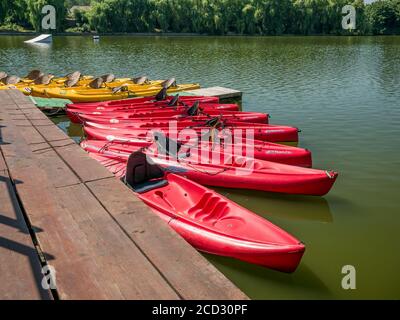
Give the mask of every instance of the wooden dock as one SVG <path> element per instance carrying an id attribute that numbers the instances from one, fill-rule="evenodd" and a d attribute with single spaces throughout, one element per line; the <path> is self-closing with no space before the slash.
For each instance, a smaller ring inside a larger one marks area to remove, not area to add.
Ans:
<path id="1" fill-rule="evenodd" d="M 0 299 L 248 299 L 243 293 L 201 255 L 147 208 L 128 188 L 88 155 L 61 130 L 55 125 L 26 97 L 18 91 L 6 90 L 0 92 Z M 50 266 L 54 269 L 55 281 L 43 281 L 49 278 L 45 268 Z M 50 288 L 46 288 L 45 283 L 51 283 Z"/>
<path id="2" fill-rule="evenodd" d="M 199 96 L 214 96 L 218 97 L 222 100 L 227 99 L 241 99 L 242 97 L 242 92 L 237 90 L 232 89 L 218 86 L 213 87 L 203 88 L 187 91 L 185 92 L 187 93 Z"/>

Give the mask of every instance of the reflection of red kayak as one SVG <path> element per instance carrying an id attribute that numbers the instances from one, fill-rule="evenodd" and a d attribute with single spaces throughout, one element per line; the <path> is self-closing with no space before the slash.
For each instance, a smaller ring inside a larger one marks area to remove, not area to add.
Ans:
<path id="1" fill-rule="evenodd" d="M 220 116 L 225 120 L 244 122 L 261 123 L 268 124 L 268 115 L 263 113 L 249 112 L 238 112 L 226 111 L 222 112 L 214 111 L 207 112 L 207 115 L 203 115 L 189 116 L 176 111 L 168 112 L 163 111 L 161 112 L 156 112 L 142 113 L 138 115 L 114 112 L 111 114 L 95 114 L 91 115 L 85 114 L 80 114 L 79 119 L 83 122 L 87 121 L 104 124 L 110 124 L 123 123 L 128 124 L 134 121 L 139 122 L 164 122 L 173 120 L 180 121 L 188 120 L 193 121 L 202 121 L 204 122 L 210 119 L 210 117 Z"/>
<path id="2" fill-rule="evenodd" d="M 273 192 L 293 194 L 316 195 L 320 196 L 328 193 L 337 178 L 337 173 L 314 169 L 285 165 L 263 160 L 247 158 L 227 153 L 223 153 L 183 147 L 179 150 L 177 158 L 161 154 L 153 146 L 145 151 L 156 164 L 167 170 L 184 176 L 203 185 L 242 189 L 249 189 Z M 82 141 L 81 147 L 90 152 L 99 154 L 105 157 L 116 159 L 122 159 L 126 161 L 132 152 L 138 151 L 141 147 L 127 147 L 122 151 L 115 148 L 110 148 L 106 141 Z"/>
<path id="3" fill-rule="evenodd" d="M 312 161 L 311 152 L 306 149 L 278 144 L 259 140 L 253 140 L 249 141 L 245 139 L 241 141 L 226 141 L 221 138 L 220 144 L 205 141 L 201 142 L 201 148 L 206 149 L 211 149 L 217 152 L 222 152 L 228 150 L 229 152 L 238 154 L 244 156 L 249 156 L 258 159 L 293 165 L 305 167 L 312 167 Z M 138 146 L 143 147 L 148 146 L 153 142 L 153 138 L 146 139 L 147 134 L 140 136 L 133 133 L 120 131 L 119 132 L 111 131 L 108 129 L 103 129 L 93 128 L 85 126 L 84 129 L 86 134 L 89 138 L 97 140 L 112 141 L 123 143 L 127 145 Z M 179 142 L 187 143 L 188 139 L 183 139 Z M 115 147 L 114 143 L 109 145 Z"/>
<path id="4" fill-rule="evenodd" d="M 78 115 L 113 117 L 127 118 L 136 117 L 164 117 L 172 115 L 188 115 L 188 110 L 191 108 L 183 106 L 171 107 L 163 106 L 165 107 L 142 105 L 144 106 L 135 106 L 134 108 L 128 107 L 115 107 L 111 108 L 97 107 L 90 107 L 80 108 L 68 107 L 66 111 L 72 122 L 81 122 Z M 235 104 L 223 104 L 206 103 L 202 104 L 199 104 L 199 108 L 194 115 L 208 114 L 213 115 L 217 115 L 232 112 L 238 112 L 238 106 Z M 266 123 L 268 119 L 265 119 L 265 115 L 261 114 L 263 117 L 262 122 Z M 259 113 L 256 114 L 260 117 Z"/>
<path id="5" fill-rule="evenodd" d="M 100 107 L 110 109 L 117 107 L 118 108 L 123 107 L 140 108 L 152 106 L 153 107 L 164 107 L 171 103 L 175 96 L 168 96 L 165 100 L 157 101 L 154 96 L 152 97 L 145 97 L 128 99 L 107 101 L 101 102 L 77 103 L 72 103 L 67 105 L 67 107 L 83 109 Z M 197 101 L 201 103 L 219 103 L 219 97 L 193 96 L 179 96 L 175 104 L 178 106 L 182 106 L 184 104 L 191 105 Z"/>
<path id="6" fill-rule="evenodd" d="M 205 126 L 205 122 L 201 121 L 189 121 L 183 120 L 181 121 L 154 121 L 146 123 L 132 121 L 131 123 L 127 124 L 116 123 L 118 124 L 107 125 L 90 122 L 86 122 L 84 126 L 110 130 L 110 134 L 120 131 L 135 134 L 145 134 L 150 130 L 160 129 L 170 135 L 180 135 L 197 134 L 204 135 L 211 131 L 215 133 L 227 135 L 227 134 L 241 136 L 244 138 L 249 139 L 263 140 L 273 142 L 298 142 L 298 129 L 294 127 L 276 125 L 253 123 L 248 123 L 232 121 L 224 121 L 224 128 L 210 128 L 209 126 Z"/>
<path id="7" fill-rule="evenodd" d="M 134 154 L 130 158 L 126 179 L 137 193 L 138 197 L 143 201 L 172 228 L 188 242 L 198 250 L 212 254 L 236 258 L 241 260 L 284 272 L 293 272 L 297 268 L 305 249 L 304 245 L 298 240 L 267 220 L 238 205 L 232 201 L 211 190 L 189 180 L 171 173 L 164 174 L 153 166 L 143 165 L 144 159 Z M 121 168 L 126 165 L 120 161 L 104 158 L 98 155 L 91 154 L 92 157 L 120 176 Z M 133 177 L 143 177 L 144 179 L 137 180 Z"/>

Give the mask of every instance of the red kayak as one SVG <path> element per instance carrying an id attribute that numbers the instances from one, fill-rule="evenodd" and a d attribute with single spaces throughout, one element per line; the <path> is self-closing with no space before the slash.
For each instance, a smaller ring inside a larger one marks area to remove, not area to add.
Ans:
<path id="1" fill-rule="evenodd" d="M 259 140 L 253 140 L 239 139 L 239 141 L 226 140 L 221 138 L 220 140 L 213 143 L 209 141 L 201 141 L 199 148 L 207 150 L 212 150 L 218 152 L 226 152 L 227 150 L 231 153 L 263 160 L 271 161 L 286 164 L 305 167 L 312 167 L 312 159 L 311 152 L 306 149 L 278 144 Z M 87 137 L 91 139 L 107 141 L 110 148 L 117 148 L 121 143 L 123 148 L 126 146 L 125 151 L 132 152 L 129 146 L 138 147 L 146 147 L 152 144 L 154 141 L 152 137 L 146 134 L 143 136 L 135 136 L 130 133 L 126 134 L 115 132 L 111 132 L 107 129 L 100 129 L 88 127 L 84 127 Z M 178 141 L 192 145 L 197 145 L 198 138 L 193 140 L 183 139 Z M 124 151 L 124 149 L 119 149 L 119 151 Z M 249 151 L 252 151 L 250 155 Z"/>
<path id="2" fill-rule="evenodd" d="M 150 111 L 172 111 L 172 110 L 184 112 L 194 105 L 183 105 L 171 106 L 167 104 L 139 104 L 123 106 L 114 106 L 110 107 L 96 106 L 89 103 L 85 103 L 83 104 L 68 104 L 67 109 L 71 111 L 84 113 L 88 111 L 95 112 L 93 111 L 110 112 L 124 112 L 122 111 L 133 113 L 133 112 Z M 236 104 L 225 104 L 210 102 L 201 102 L 196 101 L 195 103 L 201 111 L 213 110 L 232 111 L 239 111 L 239 106 Z M 84 105 L 88 104 L 88 106 Z"/>
<path id="3" fill-rule="evenodd" d="M 154 112 L 134 114 L 120 113 L 115 112 L 110 115 L 98 112 L 93 113 L 92 115 L 88 114 L 79 114 L 78 118 L 82 123 L 88 121 L 103 124 L 111 124 L 122 123 L 129 124 L 134 121 L 149 122 L 166 122 L 172 120 L 180 121 L 184 120 L 197 121 L 201 121 L 205 122 L 212 117 L 220 116 L 224 120 L 243 122 L 260 123 L 268 124 L 268 114 L 252 112 L 241 112 L 223 111 L 225 112 L 211 111 L 207 112 L 207 115 L 199 115 L 191 116 L 174 111 L 172 112 Z"/>
<path id="4" fill-rule="evenodd" d="M 267 220 L 240 206 L 217 193 L 194 182 L 177 175 L 163 172 L 159 167 L 146 163 L 146 157 L 141 153 L 134 153 L 130 158 L 125 179 L 132 187 L 138 197 L 143 201 L 172 228 L 194 247 L 199 250 L 207 253 L 235 258 L 244 261 L 280 271 L 290 273 L 295 271 L 305 250 L 304 246 L 300 241 Z M 91 154 L 92 157 L 104 165 L 111 171 L 121 176 L 121 168 L 127 166 L 120 161 L 107 159 L 98 155 Z"/>
<path id="5" fill-rule="evenodd" d="M 141 108 L 147 106 L 159 107 L 163 107 L 168 105 L 172 106 L 176 106 L 191 105 L 196 102 L 205 103 L 219 103 L 219 97 L 201 96 L 181 96 L 178 95 L 174 96 L 168 96 L 164 99 L 158 101 L 155 96 L 150 97 L 132 98 L 128 99 L 107 101 L 99 102 L 79 103 L 75 103 L 67 104 L 67 107 L 83 109 L 90 108 L 95 108 L 99 107 L 106 108 L 132 107 L 132 108 L 136 107 Z"/>
<path id="6" fill-rule="evenodd" d="M 271 192 L 322 196 L 329 192 L 337 177 L 336 172 L 304 168 L 244 157 L 228 153 L 220 153 L 213 151 L 203 152 L 205 150 L 181 147 L 174 156 L 165 152 L 160 153 L 159 149 L 153 146 L 144 151 L 154 162 L 165 170 L 179 174 L 199 183 L 205 185 L 229 188 L 258 190 Z M 104 157 L 127 160 L 132 151 L 139 151 L 140 147 L 131 147 L 128 151 L 111 150 L 104 141 L 83 141 L 80 146 L 87 151 L 94 153 L 98 153 Z"/>
<path id="7" fill-rule="evenodd" d="M 154 121 L 146 123 L 132 121 L 130 124 L 120 123 L 110 125 L 100 124 L 86 121 L 84 127 L 89 127 L 110 130 L 110 134 L 118 133 L 130 134 L 137 137 L 146 135 L 149 130 L 159 129 L 169 135 L 176 139 L 189 134 L 206 135 L 212 133 L 220 135 L 231 135 L 240 136 L 247 139 L 251 139 L 262 140 L 272 142 L 298 142 L 298 129 L 294 127 L 276 125 L 253 123 L 249 123 L 224 120 L 223 128 L 217 128 L 213 126 L 208 126 L 208 122 L 198 121 L 200 122 L 182 120 L 180 121 Z"/>
<path id="8" fill-rule="evenodd" d="M 130 108 L 122 107 L 110 109 L 105 109 L 102 107 L 79 109 L 80 108 L 68 107 L 66 110 L 67 115 L 70 117 L 71 121 L 77 123 L 81 122 L 78 115 L 84 115 L 99 116 L 128 118 L 133 117 L 166 117 L 172 115 L 217 115 L 232 112 L 238 112 L 238 106 L 235 104 L 214 104 L 208 103 L 198 105 L 198 108 L 191 113 L 190 114 L 191 108 L 182 106 L 176 107 L 153 107 L 145 106 L 138 108 Z M 262 120 L 265 124 L 268 119 L 265 119 L 265 114 L 261 114 Z M 256 113 L 259 118 L 261 113 Z"/>

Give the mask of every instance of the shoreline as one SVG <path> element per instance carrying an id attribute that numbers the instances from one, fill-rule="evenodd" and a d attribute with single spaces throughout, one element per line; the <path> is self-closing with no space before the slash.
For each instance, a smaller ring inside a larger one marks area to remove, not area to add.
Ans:
<path id="1" fill-rule="evenodd" d="M 85 37 L 102 36 L 113 36 L 120 37 L 124 36 L 131 37 L 153 37 L 157 36 L 162 37 L 226 37 L 285 37 L 379 37 L 383 36 L 387 37 L 396 36 L 400 36 L 400 34 L 380 34 L 382 35 L 366 34 L 361 35 L 359 34 L 310 34 L 306 35 L 294 34 L 268 35 L 263 35 L 257 34 L 252 35 L 246 34 L 226 34 L 222 35 L 214 34 L 185 33 L 154 32 L 140 33 L 89 33 L 67 32 L 61 32 L 52 34 L 52 35 L 56 37 L 61 36 L 81 36 Z M 43 34 L 43 33 L 31 31 L 21 32 L 14 31 L 14 32 L 1 31 L 0 36 L 37 36 Z"/>

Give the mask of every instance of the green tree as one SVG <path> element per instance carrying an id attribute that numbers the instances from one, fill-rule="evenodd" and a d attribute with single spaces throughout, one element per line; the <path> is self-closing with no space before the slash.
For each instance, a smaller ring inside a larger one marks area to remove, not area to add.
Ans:
<path id="1" fill-rule="evenodd" d="M 244 34 L 274 35 L 287 34 L 385 34 L 400 34 L 400 0 L 380 0 L 374 3 L 365 5 L 363 0 L 91 0 L 0 0 L 0 24 L 18 25 L 40 31 L 42 16 L 41 10 L 44 5 L 49 4 L 56 7 L 57 31 L 63 31 L 65 23 L 66 9 L 74 5 L 91 5 L 89 12 L 78 12 L 74 13 L 77 24 L 82 30 L 90 28 L 99 32 L 145 32 L 159 30 L 166 32 L 190 32 L 216 34 L 225 34 L 229 33 Z M 350 3 L 357 8 L 357 30 L 342 30 L 342 7 Z"/>
<path id="2" fill-rule="evenodd" d="M 29 12 L 28 17 L 30 23 L 36 31 L 42 31 L 41 23 L 44 16 L 42 13 L 42 8 L 46 5 L 51 5 L 55 7 L 56 13 L 56 31 L 63 31 L 65 26 L 65 19 L 67 11 L 65 5 L 64 0 L 27 0 L 27 7 Z"/>
<path id="3" fill-rule="evenodd" d="M 386 1 L 380 0 L 371 4 L 366 8 L 365 12 L 373 34 L 390 34 L 399 33 L 400 29 L 400 0 L 388 0 Z"/>
<path id="4" fill-rule="evenodd" d="M 26 0 L 16 0 L 12 1 L 6 0 L 0 0 L 0 23 L 17 24 L 23 26 L 29 26 L 29 23 L 27 21 L 27 5 Z"/>

